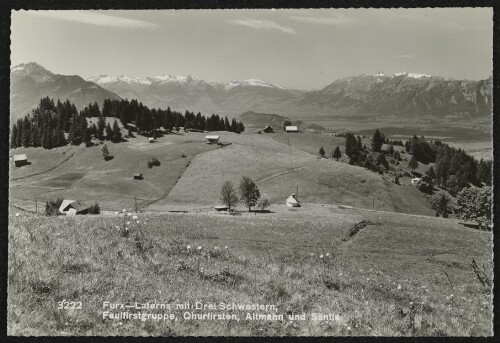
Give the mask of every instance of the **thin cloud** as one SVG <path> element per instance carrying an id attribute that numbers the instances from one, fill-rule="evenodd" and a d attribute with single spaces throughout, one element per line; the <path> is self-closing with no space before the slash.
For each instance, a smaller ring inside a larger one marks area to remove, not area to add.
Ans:
<path id="1" fill-rule="evenodd" d="M 30 14 L 58 20 L 82 23 L 90 25 L 121 28 L 142 29 L 146 29 L 151 30 L 160 27 L 156 24 L 140 20 L 113 16 L 105 14 L 87 11 L 64 11 L 60 10 L 58 11 L 29 11 Z"/>
<path id="2" fill-rule="evenodd" d="M 293 28 L 282 26 L 275 22 L 268 20 L 264 20 L 248 18 L 243 19 L 237 19 L 229 20 L 228 23 L 235 25 L 239 25 L 256 29 L 271 30 L 277 30 L 286 33 L 294 34 L 297 32 Z"/>
<path id="3" fill-rule="evenodd" d="M 312 24 L 322 25 L 337 26 L 342 26 L 355 24 L 360 21 L 356 19 L 348 16 L 341 15 L 343 16 L 338 15 L 338 16 L 327 17 L 323 17 L 301 16 L 290 16 L 289 19 L 305 23 Z"/>

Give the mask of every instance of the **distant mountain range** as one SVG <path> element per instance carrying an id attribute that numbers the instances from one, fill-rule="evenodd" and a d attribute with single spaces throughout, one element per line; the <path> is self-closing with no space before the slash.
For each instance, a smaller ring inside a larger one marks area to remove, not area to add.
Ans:
<path id="1" fill-rule="evenodd" d="M 35 63 L 29 63 L 11 67 L 11 115 L 24 114 L 37 104 L 40 97 L 48 96 L 55 98 L 68 99 L 81 108 L 93 100 L 101 103 L 106 98 L 117 99 L 121 98 L 136 99 L 149 107 L 196 111 L 238 115 L 248 111 L 277 114 L 290 117 L 299 116 L 303 117 L 319 115 L 371 115 L 407 117 L 432 116 L 438 118 L 469 118 L 486 117 L 491 114 L 492 78 L 476 81 L 445 79 L 441 77 L 421 74 L 403 73 L 391 75 L 378 74 L 353 76 L 338 80 L 320 90 L 314 91 L 305 91 L 290 89 L 275 84 L 253 79 L 226 83 L 208 82 L 189 76 L 176 76 L 164 75 L 145 77 L 98 75 L 85 80 L 78 76 L 56 75 Z"/>
<path id="2" fill-rule="evenodd" d="M 81 109 L 90 103 L 96 101 L 101 105 L 106 98 L 115 99 L 120 99 L 120 97 L 114 93 L 103 88 L 95 83 L 87 81 L 77 75 L 64 75 L 54 74 L 38 64 L 32 62 L 18 65 L 10 69 L 11 88 L 10 91 L 10 101 L 11 123 L 18 118 L 31 112 L 32 109 L 38 105 L 40 98 L 47 96 L 55 100 L 59 99 L 62 101 L 69 100 Z"/>

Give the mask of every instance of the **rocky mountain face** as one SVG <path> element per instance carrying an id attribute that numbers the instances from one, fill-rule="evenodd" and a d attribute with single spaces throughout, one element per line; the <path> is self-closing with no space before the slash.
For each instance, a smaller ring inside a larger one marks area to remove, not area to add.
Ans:
<path id="1" fill-rule="evenodd" d="M 406 116 L 424 116 L 428 115 L 440 118 L 467 118 L 489 116 L 492 110 L 492 78 L 479 81 L 473 81 L 446 79 L 428 75 L 402 73 L 388 76 L 382 74 L 374 75 L 361 75 L 338 80 L 319 91 L 309 92 L 298 102 L 298 106 L 313 111 L 333 110 L 337 113 L 348 114 L 370 114 Z"/>
<path id="2" fill-rule="evenodd" d="M 64 102 L 67 99 L 73 103 L 79 109 L 83 108 L 91 102 L 97 101 L 101 105 L 105 98 L 116 99 L 121 99 L 118 95 L 101 87 L 93 82 L 87 81 L 76 75 L 63 75 L 55 74 L 35 63 L 28 63 L 26 64 L 21 64 L 11 68 L 10 77 L 11 82 L 10 97 L 10 101 L 11 123 L 23 116 L 31 112 L 31 109 L 37 106 L 41 98 L 48 96 L 55 100 L 59 99 Z"/>
<path id="3" fill-rule="evenodd" d="M 165 108 L 169 105 L 172 109 L 186 110 L 242 113 L 248 111 L 274 113 L 285 115 L 312 115 L 318 114 L 327 115 L 395 115 L 399 117 L 431 116 L 439 118 L 467 118 L 487 116 L 491 114 L 492 79 L 477 81 L 455 80 L 421 74 L 400 73 L 388 76 L 383 74 L 354 76 L 338 80 L 320 90 L 307 92 L 289 89 L 273 84 L 258 80 L 233 81 L 229 83 L 210 83 L 188 76 L 183 77 L 167 75 L 143 78 L 132 78 L 124 76 L 112 77 L 105 74 L 87 79 L 125 98 L 136 98 L 148 106 Z"/>
<path id="4" fill-rule="evenodd" d="M 253 79 L 252 80 L 234 81 L 227 83 L 208 82 L 189 76 L 178 76 L 162 75 L 142 78 L 123 76 L 96 75 L 87 79 L 125 98 L 131 99 L 136 98 L 144 104 L 150 107 L 159 108 L 169 107 L 176 110 L 184 110 L 208 112 L 229 112 L 240 113 L 247 110 L 274 109 L 283 110 L 283 103 L 297 98 L 302 92 L 294 90 L 290 90 L 280 86 Z"/>

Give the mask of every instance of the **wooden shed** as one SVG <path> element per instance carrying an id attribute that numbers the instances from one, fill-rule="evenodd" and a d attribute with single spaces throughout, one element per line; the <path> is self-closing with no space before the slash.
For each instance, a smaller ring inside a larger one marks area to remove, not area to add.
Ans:
<path id="1" fill-rule="evenodd" d="M 143 178 L 142 173 L 135 173 L 134 175 L 134 179 L 138 180 L 142 180 Z"/>
<path id="2" fill-rule="evenodd" d="M 21 154 L 17 155 L 14 155 L 14 162 L 16 167 L 20 167 L 28 164 L 27 155 L 25 154 Z"/>
<path id="3" fill-rule="evenodd" d="M 216 135 L 207 135 L 205 138 L 207 144 L 218 144 L 219 142 L 220 136 Z"/>

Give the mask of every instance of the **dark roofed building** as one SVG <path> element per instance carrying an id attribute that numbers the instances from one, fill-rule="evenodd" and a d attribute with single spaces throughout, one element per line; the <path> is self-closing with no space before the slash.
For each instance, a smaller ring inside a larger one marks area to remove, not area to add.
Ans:
<path id="1" fill-rule="evenodd" d="M 14 155 L 14 162 L 16 167 L 20 167 L 28 164 L 28 162 L 26 154 L 21 154 L 17 155 Z"/>
<path id="2" fill-rule="evenodd" d="M 269 126 L 267 126 L 262 130 L 266 133 L 273 133 L 274 131 L 272 127 L 268 125 Z"/>
<path id="3" fill-rule="evenodd" d="M 134 175 L 134 179 L 142 180 L 141 179 L 143 178 L 141 173 L 135 173 Z"/>

